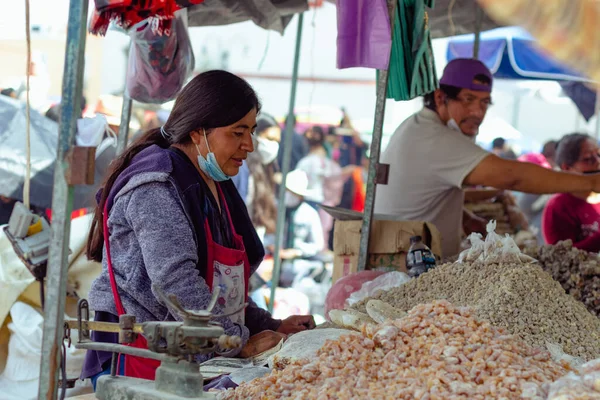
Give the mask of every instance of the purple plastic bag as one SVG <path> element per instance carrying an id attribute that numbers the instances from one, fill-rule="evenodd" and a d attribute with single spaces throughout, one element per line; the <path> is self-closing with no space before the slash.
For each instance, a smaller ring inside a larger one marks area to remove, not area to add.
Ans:
<path id="1" fill-rule="evenodd" d="M 337 46 L 337 69 L 356 67 L 363 67 L 379 69 L 388 69 L 392 41 L 389 15 L 386 0 L 337 0 L 337 25 L 338 29 Z"/>
<path id="2" fill-rule="evenodd" d="M 194 66 L 194 56 L 187 28 L 187 10 L 181 10 L 177 12 L 170 31 L 163 34 L 157 34 L 153 24 L 156 20 L 148 19 L 130 29 L 131 40 L 128 69 L 126 79 L 126 90 L 129 97 L 140 102 L 147 103 L 161 104 L 174 99 L 184 85 L 188 77 L 192 73 Z"/>

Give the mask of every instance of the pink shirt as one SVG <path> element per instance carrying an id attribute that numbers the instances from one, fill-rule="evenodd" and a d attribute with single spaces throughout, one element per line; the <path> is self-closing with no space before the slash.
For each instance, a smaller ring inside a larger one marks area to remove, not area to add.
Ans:
<path id="1" fill-rule="evenodd" d="M 543 236 L 548 244 L 555 244 L 560 241 L 570 239 L 576 248 L 592 252 L 600 252 L 600 204 L 591 204 L 584 200 L 569 194 L 558 194 L 551 198 L 544 209 L 542 223 Z"/>

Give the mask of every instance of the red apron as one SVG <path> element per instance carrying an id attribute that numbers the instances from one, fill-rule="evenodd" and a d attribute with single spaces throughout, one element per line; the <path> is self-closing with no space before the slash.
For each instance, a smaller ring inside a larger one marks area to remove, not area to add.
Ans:
<path id="1" fill-rule="evenodd" d="M 211 291 L 215 284 L 221 288 L 218 304 L 223 308 L 223 313 L 227 314 L 241 308 L 247 299 L 250 268 L 242 237 L 237 234 L 233 225 L 227 204 L 219 186 L 218 187 L 221 203 L 225 208 L 229 225 L 233 235 L 235 248 L 231 249 L 215 243 L 209 226 L 208 219 L 205 219 L 205 227 L 207 242 L 207 266 L 206 281 Z M 156 370 L 160 365 L 160 361 L 128 355 L 125 355 L 125 376 L 153 380 L 155 379 Z M 108 228 L 108 213 L 105 205 L 103 218 L 104 242 L 106 248 L 108 272 L 112 291 L 117 311 L 119 316 L 126 313 L 119 295 L 111 259 Z M 241 325 L 245 325 L 245 310 L 243 309 L 230 317 L 232 321 Z M 148 349 L 147 342 L 143 335 L 138 335 L 136 341 L 129 345 L 136 348 Z"/>

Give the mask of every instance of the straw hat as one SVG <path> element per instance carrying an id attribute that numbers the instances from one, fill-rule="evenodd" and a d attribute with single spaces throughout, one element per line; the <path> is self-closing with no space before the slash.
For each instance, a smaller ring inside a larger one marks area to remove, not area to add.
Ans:
<path id="1" fill-rule="evenodd" d="M 286 180 L 286 189 L 291 192 L 299 196 L 305 197 L 309 194 L 308 187 L 308 178 L 305 172 L 300 170 L 295 170 L 288 173 Z"/>

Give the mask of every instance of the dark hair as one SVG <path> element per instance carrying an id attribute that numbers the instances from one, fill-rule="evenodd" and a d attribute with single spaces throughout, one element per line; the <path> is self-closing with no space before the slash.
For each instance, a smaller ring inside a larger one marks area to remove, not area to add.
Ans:
<path id="1" fill-rule="evenodd" d="M 15 93 L 16 93 L 15 89 L 11 88 L 7 88 L 0 91 L 1 96 L 2 95 L 10 97 Z"/>
<path id="2" fill-rule="evenodd" d="M 558 143 L 556 153 L 556 163 L 561 169 L 563 165 L 571 167 L 579 160 L 581 151 L 582 143 L 588 140 L 594 140 L 589 135 L 581 133 L 573 133 L 564 136 Z"/>
<path id="3" fill-rule="evenodd" d="M 449 99 L 456 100 L 458 96 L 462 89 L 458 87 L 447 85 L 442 84 L 439 88 Z M 435 101 L 435 91 L 429 93 L 424 96 L 424 106 L 429 109 L 433 111 L 437 111 L 437 107 Z"/>
<path id="4" fill-rule="evenodd" d="M 45 113 L 45 117 L 50 119 L 55 122 L 59 123 L 60 117 L 60 104 L 56 104 L 49 108 L 47 112 Z"/>
<path id="5" fill-rule="evenodd" d="M 168 133 L 167 138 L 163 137 L 160 128 L 152 129 L 133 142 L 125 151 L 111 163 L 111 167 L 102 187 L 101 198 L 96 208 L 90 231 L 86 252 L 88 259 L 100 262 L 102 258 L 102 251 L 104 243 L 103 220 L 103 212 L 105 204 L 113 186 L 119 175 L 128 167 L 135 156 L 149 146 L 156 145 L 166 149 L 173 144 L 185 144 L 191 142 L 190 133 L 204 128 L 209 135 L 211 129 L 230 125 L 240 120 L 253 109 L 260 111 L 261 105 L 256 93 L 246 81 L 228 72 L 220 70 L 214 70 L 202 73 L 193 78 L 182 90 L 178 95 L 168 119 L 163 128 Z"/>
<path id="6" fill-rule="evenodd" d="M 248 167 L 252 174 L 253 196 L 250 211 L 250 216 L 252 223 L 256 226 L 264 226 L 267 234 L 274 234 L 276 229 L 277 211 L 275 200 L 275 193 L 276 193 L 274 181 L 275 168 L 276 162 L 263 166 L 261 158 L 258 152 L 248 154 L 247 162 Z"/>
<path id="7" fill-rule="evenodd" d="M 292 114 L 291 117 L 292 123 L 294 128 L 297 124 L 297 118 L 295 114 Z M 285 126 L 287 126 L 288 122 L 290 119 L 290 115 L 288 114 L 285 119 Z"/>
<path id="8" fill-rule="evenodd" d="M 257 121 L 256 134 L 258 135 L 262 133 L 268 129 L 274 126 L 278 126 L 278 124 L 274 117 L 270 115 L 265 113 L 262 113 L 258 116 Z"/>
<path id="9" fill-rule="evenodd" d="M 558 144 L 558 142 L 554 140 L 550 140 L 544 144 L 542 149 L 542 153 L 546 158 L 551 157 L 555 157 Z"/>
<path id="10" fill-rule="evenodd" d="M 317 125 L 313 126 L 305 132 L 305 136 L 309 145 L 311 148 L 319 146 L 322 146 L 325 140 L 325 134 L 323 128 L 320 126 Z M 313 137 L 309 138 L 306 134 L 311 130 L 316 137 Z"/>
<path id="11" fill-rule="evenodd" d="M 491 79 L 487 76 L 483 74 L 477 74 L 473 77 L 473 81 L 477 81 L 484 85 L 491 85 L 492 83 Z"/>
<path id="12" fill-rule="evenodd" d="M 492 145 L 493 149 L 503 149 L 506 143 L 506 141 L 504 138 L 498 137 L 499 138 L 495 138 L 492 142 Z"/>

